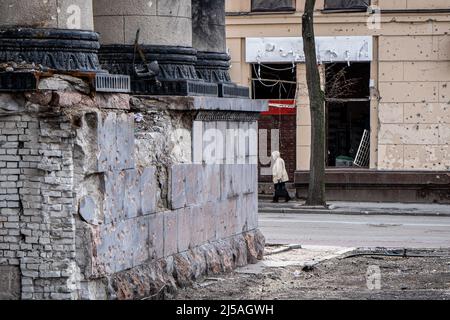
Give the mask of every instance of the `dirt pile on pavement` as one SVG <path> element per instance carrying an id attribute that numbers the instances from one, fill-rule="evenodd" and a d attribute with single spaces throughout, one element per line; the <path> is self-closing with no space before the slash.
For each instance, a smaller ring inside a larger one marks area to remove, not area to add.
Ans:
<path id="1" fill-rule="evenodd" d="M 241 273 L 237 272 L 224 276 L 206 279 L 201 283 L 196 284 L 194 288 L 180 291 L 176 299 L 198 300 L 209 299 L 224 299 L 239 300 L 243 299 L 258 300 L 298 300 L 321 299 L 425 299 L 450 300 L 450 250 L 433 250 L 407 251 L 405 255 L 403 251 L 364 251 L 358 250 L 339 257 L 317 263 L 302 263 L 280 267 L 265 268 L 260 273 Z M 293 250 L 292 255 L 299 255 L 300 250 Z"/>

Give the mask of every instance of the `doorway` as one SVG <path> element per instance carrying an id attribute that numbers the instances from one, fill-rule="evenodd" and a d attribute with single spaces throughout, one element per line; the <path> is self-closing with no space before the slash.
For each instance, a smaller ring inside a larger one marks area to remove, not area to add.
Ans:
<path id="1" fill-rule="evenodd" d="M 326 105 L 327 166 L 333 168 L 353 168 L 358 167 L 369 168 L 370 148 L 370 63 L 334 63 L 325 65 L 326 85 L 325 89 Z"/>

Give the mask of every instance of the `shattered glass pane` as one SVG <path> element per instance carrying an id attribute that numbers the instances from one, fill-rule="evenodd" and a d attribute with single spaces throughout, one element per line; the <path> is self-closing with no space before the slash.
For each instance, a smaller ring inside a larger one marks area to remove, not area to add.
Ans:
<path id="1" fill-rule="evenodd" d="M 370 7 L 370 0 L 325 0 L 325 9 L 366 9 L 369 5 Z"/>
<path id="2" fill-rule="evenodd" d="M 252 0 L 252 11 L 286 11 L 295 10 L 295 7 L 294 0 Z"/>

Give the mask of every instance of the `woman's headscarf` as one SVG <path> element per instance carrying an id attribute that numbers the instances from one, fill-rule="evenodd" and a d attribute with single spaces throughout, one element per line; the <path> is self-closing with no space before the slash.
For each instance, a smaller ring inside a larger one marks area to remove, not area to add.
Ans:
<path id="1" fill-rule="evenodd" d="M 279 151 L 276 151 L 272 153 L 272 157 L 274 161 L 275 161 L 281 157 L 281 155 Z"/>

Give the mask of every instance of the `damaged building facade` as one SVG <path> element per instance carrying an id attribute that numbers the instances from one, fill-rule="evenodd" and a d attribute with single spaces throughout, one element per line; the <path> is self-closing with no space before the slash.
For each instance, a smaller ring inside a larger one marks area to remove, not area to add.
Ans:
<path id="1" fill-rule="evenodd" d="M 248 89 L 233 83 L 228 72 L 229 61 L 225 44 L 225 1 L 132 1 L 77 0 L 55 1 L 0 1 L 0 299 L 121 299 L 162 298 L 204 276 L 229 271 L 262 258 L 265 237 L 258 231 L 257 210 L 257 122 L 259 114 L 267 109 L 267 102 L 248 99 Z M 196 19 L 191 12 L 207 12 L 211 19 Z M 208 132 L 225 137 L 219 144 Z M 214 35 L 215 43 L 204 35 Z M 208 150 L 215 150 L 212 158 Z"/>
<path id="2" fill-rule="evenodd" d="M 334 0 L 317 0 L 316 4 L 315 25 L 318 55 L 326 101 L 327 133 L 327 183 L 329 200 L 343 200 L 425 202 L 449 202 L 450 135 L 450 92 L 450 6 L 447 0 L 420 1 L 412 0 L 364 0 L 356 1 Z M 232 58 L 232 79 L 241 84 L 251 86 L 252 96 L 271 100 L 270 110 L 260 118 L 260 186 L 270 185 L 269 156 L 271 150 L 279 148 L 285 158 L 290 176 L 300 198 L 306 195 L 310 165 L 311 124 L 309 111 L 302 38 L 301 19 L 305 1 L 231 0 L 227 2 L 227 39 Z"/>

